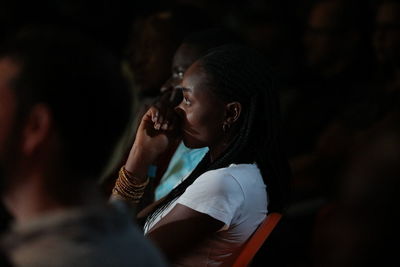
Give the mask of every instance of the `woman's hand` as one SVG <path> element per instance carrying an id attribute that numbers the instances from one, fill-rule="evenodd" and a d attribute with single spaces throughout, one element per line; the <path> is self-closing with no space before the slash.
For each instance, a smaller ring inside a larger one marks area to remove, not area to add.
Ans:
<path id="1" fill-rule="evenodd" d="M 137 132 L 134 147 L 141 150 L 146 154 L 145 157 L 151 161 L 155 160 L 159 155 L 166 151 L 169 146 L 178 139 L 180 138 L 177 116 L 176 114 L 169 113 L 168 117 L 165 115 L 160 113 L 158 109 L 152 106 L 146 113 L 143 117 Z"/>
<path id="2" fill-rule="evenodd" d="M 156 122 L 155 127 L 162 128 L 160 129 L 166 130 L 170 126 L 172 126 L 176 123 L 177 115 L 174 109 L 177 105 L 179 105 L 182 100 L 182 94 L 181 90 L 173 89 L 175 90 L 170 90 L 166 91 L 154 102 L 152 106 L 157 110 L 153 122 Z"/>
<path id="3" fill-rule="evenodd" d="M 147 167 L 151 164 L 171 146 L 176 144 L 180 139 L 180 133 L 179 120 L 177 114 L 171 109 L 165 109 L 163 114 L 157 107 L 153 106 L 143 116 L 136 135 L 135 141 L 129 155 L 125 168 L 136 177 L 145 179 L 147 175 Z"/>
<path id="4" fill-rule="evenodd" d="M 179 118 L 174 109 L 180 102 L 182 98 L 182 93 L 178 90 L 170 90 L 165 92 L 154 102 L 152 106 L 143 117 L 137 133 L 135 145 L 146 151 L 146 154 L 153 160 L 154 160 L 171 146 L 175 145 L 180 140 L 180 123 Z"/>

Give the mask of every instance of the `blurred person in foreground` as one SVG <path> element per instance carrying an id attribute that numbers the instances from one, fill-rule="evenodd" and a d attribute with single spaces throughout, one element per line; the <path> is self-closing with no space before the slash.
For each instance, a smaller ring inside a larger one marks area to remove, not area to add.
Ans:
<path id="1" fill-rule="evenodd" d="M 159 254 L 144 238 L 121 209 L 114 208 L 98 191 L 97 180 L 118 140 L 128 123 L 131 107 L 129 90 L 118 70 L 118 63 L 104 50 L 84 37 L 72 32 L 52 29 L 31 29 L 25 31 L 2 47 L 0 51 L 0 167 L 3 189 L 1 193 L 2 199 L 15 220 L 8 234 L 2 238 L 1 246 L 17 266 L 164 266 Z"/>

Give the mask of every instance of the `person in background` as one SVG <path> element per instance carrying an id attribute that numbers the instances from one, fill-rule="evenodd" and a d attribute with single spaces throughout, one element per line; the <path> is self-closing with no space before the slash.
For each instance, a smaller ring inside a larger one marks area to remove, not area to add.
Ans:
<path id="1" fill-rule="evenodd" d="M 127 125 L 132 106 L 129 90 L 119 70 L 117 61 L 104 49 L 80 34 L 65 30 L 47 29 L 27 29 L 0 48 L 0 180 L 3 185 L 1 193 L 2 200 L 14 219 L 11 229 L 2 237 L 1 246 L 15 266 L 165 266 L 162 256 L 142 235 L 123 210 L 110 205 L 101 194 L 96 182 L 108 160 L 114 147 Z"/>
<path id="2" fill-rule="evenodd" d="M 286 135 L 288 156 L 292 159 L 314 151 L 318 137 L 334 120 L 349 108 L 358 103 L 366 93 L 373 70 L 371 53 L 372 49 L 368 38 L 371 28 L 370 13 L 367 5 L 358 4 L 357 1 L 329 0 L 314 1 L 309 13 L 304 38 L 304 46 L 305 66 L 302 80 L 298 84 L 298 92 L 287 110 L 284 126 Z"/>
<path id="3" fill-rule="evenodd" d="M 375 19 L 375 30 L 373 36 L 373 44 L 378 68 L 375 76 L 374 91 L 371 95 L 371 103 L 378 102 L 378 108 L 380 115 L 384 114 L 396 104 L 393 100 L 399 97 L 400 93 L 400 36 L 400 3 L 397 1 L 384 1 L 378 6 Z"/>
<path id="4" fill-rule="evenodd" d="M 400 115 L 398 105 L 396 110 L 392 110 L 387 116 L 365 132 L 352 154 L 344 172 L 336 200 L 320 219 L 314 232 L 313 245 L 313 266 L 350 266 L 354 267 L 370 265 L 389 266 L 399 266 L 399 260 L 397 256 L 397 248 L 391 241 L 398 240 L 400 233 L 398 226 L 400 222 L 400 217 L 396 210 L 398 206 L 397 199 L 399 195 L 400 183 L 400 171 L 399 164 L 400 154 L 399 123 Z"/>

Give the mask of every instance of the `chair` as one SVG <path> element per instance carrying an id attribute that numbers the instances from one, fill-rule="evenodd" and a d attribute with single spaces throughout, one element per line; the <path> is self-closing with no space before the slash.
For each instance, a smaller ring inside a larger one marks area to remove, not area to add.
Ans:
<path id="1" fill-rule="evenodd" d="M 276 226 L 280 220 L 283 214 L 277 213 L 270 213 L 265 219 L 256 230 L 253 234 L 246 242 L 243 246 L 238 256 L 234 262 L 232 266 L 235 267 L 243 267 L 248 266 L 260 248 Z"/>

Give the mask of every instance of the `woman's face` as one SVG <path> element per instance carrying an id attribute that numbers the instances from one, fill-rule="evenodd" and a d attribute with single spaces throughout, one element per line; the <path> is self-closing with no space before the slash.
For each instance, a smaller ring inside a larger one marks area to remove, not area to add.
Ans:
<path id="1" fill-rule="evenodd" d="M 198 63 L 196 62 L 187 70 L 180 85 L 183 96 L 182 102 L 175 108 L 182 120 L 183 143 L 190 148 L 210 147 L 210 151 L 214 148 L 219 146 L 223 142 L 224 136 L 222 128 L 223 122 L 225 118 L 225 103 L 216 96 L 208 86 L 208 79 L 207 75 Z"/>

